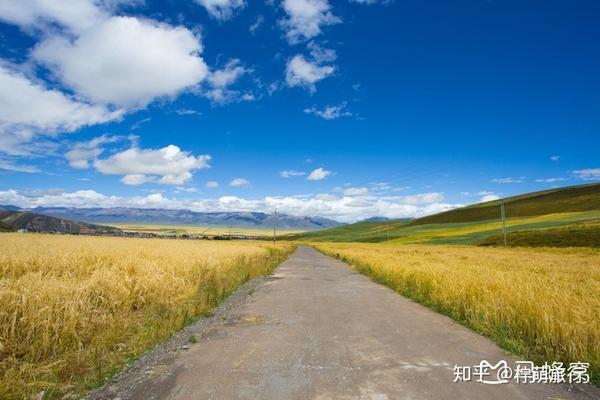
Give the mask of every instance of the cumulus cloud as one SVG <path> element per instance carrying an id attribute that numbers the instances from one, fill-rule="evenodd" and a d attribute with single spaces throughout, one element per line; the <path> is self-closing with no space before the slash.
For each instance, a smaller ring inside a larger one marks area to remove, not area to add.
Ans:
<path id="1" fill-rule="evenodd" d="M 194 156 L 174 145 L 170 145 L 160 149 L 142 149 L 135 147 L 115 154 L 105 159 L 96 159 L 93 164 L 100 173 L 111 175 L 124 175 L 121 181 L 129 185 L 138 185 L 148 182 L 155 182 L 160 184 L 181 185 L 190 179 L 194 170 L 209 168 L 209 162 L 212 156 L 206 155 Z"/>
<path id="2" fill-rule="evenodd" d="M 307 177 L 306 179 L 313 181 L 318 181 L 322 180 L 326 178 L 332 174 L 332 171 L 325 170 L 324 168 L 320 167 L 311 172 Z"/>
<path id="3" fill-rule="evenodd" d="M 342 193 L 346 196 L 355 197 L 359 197 L 366 196 L 370 194 L 369 189 L 365 187 L 356 188 L 352 187 L 348 188 L 346 188 Z"/>
<path id="4" fill-rule="evenodd" d="M 334 66 L 325 65 L 321 66 L 316 62 L 307 61 L 302 55 L 296 55 L 287 62 L 285 74 L 286 83 L 291 87 L 299 86 L 307 88 L 313 93 L 316 89 L 315 84 L 319 81 L 324 79 L 331 75 L 335 70 Z"/>
<path id="5" fill-rule="evenodd" d="M 304 113 L 311 114 L 315 115 L 326 120 L 332 120 L 337 119 L 343 117 L 347 117 L 352 116 L 352 113 L 346 110 L 345 111 L 346 103 L 344 102 L 339 105 L 335 106 L 327 106 L 322 109 L 318 109 L 314 107 L 304 109 Z"/>
<path id="6" fill-rule="evenodd" d="M 243 178 L 235 178 L 229 182 L 229 186 L 234 187 L 248 187 L 250 186 L 250 182 L 247 179 Z"/>
<path id="7" fill-rule="evenodd" d="M 208 88 L 204 95 L 214 103 L 219 104 L 224 104 L 241 100 L 250 101 L 255 99 L 254 95 L 248 92 L 244 93 L 240 91 L 228 88 L 246 74 L 252 71 L 244 67 L 239 59 L 232 59 L 221 69 L 210 72 L 207 78 L 207 82 Z"/>
<path id="8" fill-rule="evenodd" d="M 45 40 L 36 47 L 32 54 L 35 59 L 49 67 L 61 82 L 73 89 L 76 93 L 92 101 L 122 107 L 139 107 L 144 106 L 157 97 L 174 96 L 186 88 L 196 85 L 208 75 L 208 69 L 200 55 L 202 48 L 199 38 L 186 28 L 173 26 L 149 20 L 143 20 L 133 17 L 111 17 L 85 31 L 74 40 L 63 37 L 51 37 Z"/>
<path id="9" fill-rule="evenodd" d="M 205 185 L 205 188 L 210 189 L 215 189 L 219 188 L 219 183 L 216 181 L 207 181 Z"/>
<path id="10" fill-rule="evenodd" d="M 505 184 L 517 183 L 521 183 L 525 182 L 525 177 L 514 177 L 516 178 L 510 177 L 506 177 L 504 178 L 498 178 L 494 179 L 491 181 L 492 183 Z"/>
<path id="11" fill-rule="evenodd" d="M 591 168 L 589 169 L 585 169 L 577 170 L 573 171 L 573 175 L 578 178 L 580 179 L 587 180 L 596 180 L 600 179 L 600 168 Z"/>
<path id="12" fill-rule="evenodd" d="M 306 175 L 306 172 L 302 171 L 290 170 L 284 170 L 279 173 L 282 178 L 289 178 L 302 176 Z"/>
<path id="13" fill-rule="evenodd" d="M 283 9 L 287 15 L 286 19 L 280 21 L 280 25 L 286 32 L 286 37 L 289 43 L 294 44 L 317 36 L 322 32 L 320 27 L 340 23 L 341 19 L 334 15 L 331 11 L 331 6 L 327 0 L 283 0 Z"/>
<path id="14" fill-rule="evenodd" d="M 428 193 L 425 193 L 413 195 L 404 196 L 403 201 L 407 204 L 424 204 L 439 203 L 443 201 L 444 197 L 442 193 L 436 192 L 432 192 Z"/>
<path id="15" fill-rule="evenodd" d="M 312 41 L 306 46 L 310 51 L 311 56 L 315 61 L 319 63 L 324 63 L 336 61 L 337 55 L 336 51 L 332 49 L 328 49 L 323 47 L 316 42 Z"/>
<path id="16" fill-rule="evenodd" d="M 242 9 L 246 6 L 246 2 L 243 0 L 196 0 L 196 2 L 205 8 L 210 16 L 216 19 L 221 20 L 228 20 L 234 15 L 235 11 Z"/>
<path id="17" fill-rule="evenodd" d="M 17 25 L 21 28 L 27 31 L 33 29 L 46 29 L 51 23 L 55 23 L 73 32 L 80 32 L 92 26 L 101 20 L 106 17 L 106 11 L 98 5 L 103 5 L 101 1 L 87 0 L 69 0 L 68 5 L 62 2 L 54 0 L 2 0 L 0 3 L 0 20 Z"/>
<path id="18" fill-rule="evenodd" d="M 339 197 L 329 194 L 322 194 L 305 196 L 267 197 L 256 199 L 247 199 L 235 196 L 224 196 L 213 199 L 182 200 L 175 198 L 168 198 L 158 192 L 147 196 L 123 197 L 105 195 L 91 190 L 86 190 L 68 193 L 58 191 L 25 195 L 21 192 L 14 190 L 0 191 L 0 204 L 13 204 L 23 207 L 52 206 L 79 207 L 128 207 L 178 209 L 188 209 L 199 212 L 247 211 L 271 212 L 275 207 L 279 212 L 294 215 L 310 215 L 327 217 L 346 222 L 352 222 L 372 216 L 383 216 L 391 218 L 405 218 L 418 217 L 448 210 L 460 206 L 459 204 L 438 203 L 420 204 L 406 204 L 399 198 L 367 197 L 359 198 L 347 196 Z"/>
<path id="19" fill-rule="evenodd" d="M 0 62 L 0 152 L 10 155 L 18 156 L 31 155 L 36 146 L 31 146 L 31 142 L 41 136 L 54 136 L 66 132 L 73 132 L 83 127 L 120 119 L 123 114 L 121 110 L 111 111 L 103 106 L 93 105 L 79 101 L 56 90 L 47 88 L 42 84 L 31 80 L 8 65 Z"/>
<path id="20" fill-rule="evenodd" d="M 104 150 L 104 145 L 117 142 L 126 138 L 123 136 L 107 135 L 103 135 L 87 141 L 75 143 L 70 150 L 65 153 L 65 158 L 69 161 L 69 165 L 73 168 L 78 169 L 85 169 L 89 168 L 89 162 L 99 157 Z"/>

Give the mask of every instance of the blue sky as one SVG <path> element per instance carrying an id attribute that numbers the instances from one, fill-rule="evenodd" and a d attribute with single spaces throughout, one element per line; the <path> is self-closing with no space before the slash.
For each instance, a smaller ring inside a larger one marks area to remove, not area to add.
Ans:
<path id="1" fill-rule="evenodd" d="M 27 206 L 113 206 L 187 208 L 199 211 L 269 211 L 325 216 L 348 222 L 371 216 L 412 217 L 512 194 L 600 180 L 600 4 L 596 1 L 546 1 L 288 0 L 171 0 L 167 1 L 73 0 L 68 5 L 50 0 L 0 0 L 0 203 Z"/>

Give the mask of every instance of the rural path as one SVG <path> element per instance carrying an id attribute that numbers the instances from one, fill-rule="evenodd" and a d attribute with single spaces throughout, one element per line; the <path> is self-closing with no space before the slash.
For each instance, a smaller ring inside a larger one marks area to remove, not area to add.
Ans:
<path id="1" fill-rule="evenodd" d="M 218 316 L 217 321 L 203 328 L 197 342 L 162 357 L 150 368 L 137 368 L 137 379 L 121 377 L 122 382 L 113 386 L 111 391 L 99 391 L 92 398 L 195 400 L 203 399 L 375 399 L 554 399 L 597 398 L 598 389 L 585 384 L 584 392 L 561 385 L 453 383 L 453 365 L 477 365 L 482 361 L 515 360 L 489 340 L 430 310 L 409 300 L 355 272 L 347 265 L 307 247 L 300 248 L 270 276 L 261 282 L 237 304 Z"/>

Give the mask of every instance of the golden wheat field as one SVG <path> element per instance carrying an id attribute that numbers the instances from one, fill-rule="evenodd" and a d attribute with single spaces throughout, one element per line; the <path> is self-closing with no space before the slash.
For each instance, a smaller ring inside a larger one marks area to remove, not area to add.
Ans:
<path id="1" fill-rule="evenodd" d="M 582 361 L 591 363 L 590 374 L 597 383 L 600 373 L 600 251 L 589 249 L 497 249 L 460 246 L 406 246 L 378 244 L 341 244 L 319 243 L 314 246 L 319 250 L 353 264 L 357 270 L 390 287 L 401 294 L 445 314 L 494 340 L 502 347 L 518 355 L 538 362 L 551 361 Z"/>
<path id="2" fill-rule="evenodd" d="M 119 238 L 0 233 L 0 399 L 29 398 L 45 391 L 45 398 L 65 398 L 97 385 L 132 358 L 164 339 L 213 307 L 229 293 L 250 278 L 270 272 L 293 249 L 287 244 L 274 245 L 264 242 L 230 242 Z"/>

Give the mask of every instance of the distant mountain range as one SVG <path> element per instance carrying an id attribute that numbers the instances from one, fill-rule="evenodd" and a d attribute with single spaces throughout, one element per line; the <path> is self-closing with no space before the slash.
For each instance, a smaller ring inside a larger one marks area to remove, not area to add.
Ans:
<path id="1" fill-rule="evenodd" d="M 273 227 L 274 221 L 274 215 L 259 212 L 223 212 L 205 213 L 186 210 L 152 209 L 126 208 L 78 208 L 56 207 L 39 207 L 32 209 L 22 210 L 63 219 L 81 221 L 94 224 L 157 224 L 214 226 L 253 229 L 269 229 Z M 300 230 L 308 231 L 335 227 L 343 225 L 335 220 L 319 217 L 308 217 L 277 214 L 277 229 Z M 17 206 L 0 206 L 5 209 L 20 210 Z"/>
<path id="2" fill-rule="evenodd" d="M 69 220 L 18 209 L 18 207 L 10 206 L 0 206 L 0 231 L 17 231 L 22 229 L 35 232 L 58 233 L 88 234 L 117 235 L 124 234 L 121 230 L 117 228 Z"/>

